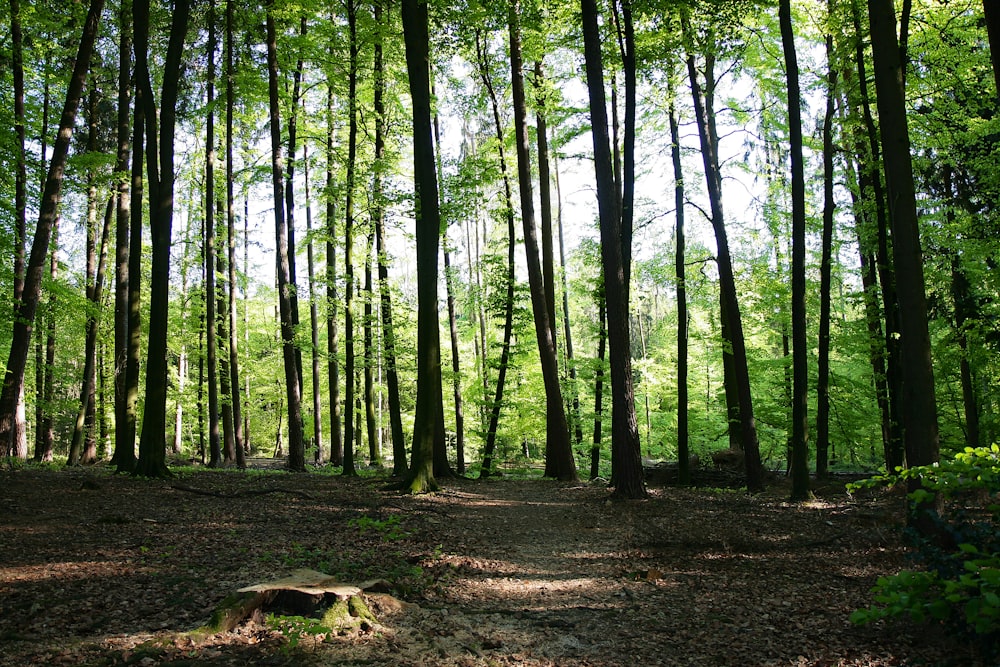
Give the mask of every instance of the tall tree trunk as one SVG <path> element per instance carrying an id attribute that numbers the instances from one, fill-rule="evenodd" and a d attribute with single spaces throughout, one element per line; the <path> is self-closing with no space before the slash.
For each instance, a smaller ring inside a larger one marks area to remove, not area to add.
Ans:
<path id="1" fill-rule="evenodd" d="M 900 315 L 901 355 L 903 362 L 903 398 L 901 411 L 907 466 L 931 465 L 939 459 L 939 440 L 936 399 L 928 324 L 923 265 L 904 94 L 901 83 L 901 66 L 895 30 L 895 11 L 891 0 L 868 0 L 869 15 L 882 149 L 891 212 L 894 264 Z M 917 526 L 923 530 L 930 530 L 930 517 L 918 518 Z"/>
<path id="2" fill-rule="evenodd" d="M 188 23 L 190 7 L 190 0 L 177 0 L 174 5 L 163 75 L 159 114 L 159 137 L 156 136 L 157 120 L 148 67 L 148 36 L 149 14 L 148 0 L 141 0 L 136 7 L 136 27 L 143 23 L 142 36 L 136 31 L 136 65 L 138 85 L 143 86 L 148 150 L 146 156 L 148 180 L 150 184 L 150 230 L 152 253 L 150 276 L 149 334 L 147 347 L 146 392 L 136 474 L 147 477 L 164 477 L 170 475 L 165 462 L 166 444 L 167 359 L 170 253 L 174 187 L 174 142 L 176 105 L 182 71 L 182 51 Z"/>
<path id="3" fill-rule="evenodd" d="M 513 104 L 514 108 L 518 176 L 525 249 L 536 337 L 538 346 L 546 397 L 546 460 L 545 475 L 565 481 L 577 480 L 576 468 L 562 396 L 554 332 L 554 294 L 548 295 L 540 261 L 533 202 L 530 157 L 520 29 L 519 0 L 511 0 L 508 15 Z"/>
<path id="4" fill-rule="evenodd" d="M 560 270 L 563 316 L 563 333 L 565 341 L 565 354 L 569 380 L 569 390 L 572 394 L 572 401 L 570 409 L 570 417 L 571 427 L 574 432 L 574 438 L 578 446 L 583 446 L 583 434 L 579 393 L 577 381 L 578 372 L 574 356 L 570 322 L 569 295 L 565 251 L 564 230 L 562 218 L 562 201 L 558 165 L 553 159 L 553 172 L 555 180 L 557 197 L 557 215 L 556 219 L 559 243 Z"/>
<path id="5" fill-rule="evenodd" d="M 128 332 L 124 382 L 125 404 L 123 408 L 125 419 L 122 448 L 115 453 L 122 455 L 117 464 L 117 472 L 133 472 L 137 461 L 135 450 L 137 423 L 141 351 L 141 301 L 143 208 L 145 148 L 145 99 L 146 93 L 141 85 L 135 84 L 133 130 L 133 147 L 130 170 L 130 186 L 131 198 L 134 204 L 130 209 L 129 224 L 127 327 Z M 148 29 L 144 38 L 148 45 Z M 148 18 L 148 4 L 144 15 Z M 138 77 L 138 66 L 134 71 Z M 144 74 L 148 79 L 148 71 Z"/>
<path id="6" fill-rule="evenodd" d="M 672 100 L 668 111 L 671 140 L 671 157 L 673 169 L 675 202 L 675 274 L 677 286 L 677 434 L 678 482 L 683 485 L 690 484 L 690 458 L 688 412 L 688 342 L 689 318 L 688 313 L 685 256 L 685 194 L 678 119 Z"/>
<path id="7" fill-rule="evenodd" d="M 130 470 L 134 463 L 134 420 L 130 431 L 127 405 L 126 365 L 128 357 L 129 325 L 129 225 L 131 214 L 131 190 L 128 176 L 130 148 L 131 88 L 132 84 L 131 57 L 132 5 L 130 0 L 124 0 L 119 6 L 119 51 L 116 174 L 117 182 L 117 199 L 115 237 L 115 324 L 114 328 L 115 444 L 111 463 L 119 470 Z"/>
<path id="8" fill-rule="evenodd" d="M 68 88 L 59 129 L 42 194 L 38 220 L 33 238 L 32 247 L 25 270 L 25 276 L 21 299 L 15 305 L 11 346 L 0 396 L 0 452 L 7 456 L 26 457 L 26 451 L 22 451 L 23 433 L 18 432 L 18 400 L 23 384 L 33 322 L 41 294 L 41 284 L 52 232 L 56 221 L 59 198 L 71 137 L 97 34 L 100 15 L 103 8 L 103 0 L 91 0 L 78 48 L 77 55 Z"/>
<path id="9" fill-rule="evenodd" d="M 219 366 L 219 348 L 217 328 L 218 317 L 217 310 L 216 259 L 215 183 L 215 52 L 216 48 L 215 1 L 210 0 L 207 19 L 208 29 L 206 86 L 207 90 L 206 149 L 203 241 L 202 259 L 205 278 L 206 356 L 208 383 L 209 467 L 215 468 L 223 465 L 220 431 Z"/>
<path id="10" fill-rule="evenodd" d="M 682 13 L 683 29 L 688 43 L 687 66 L 694 102 L 711 209 L 712 222 L 717 244 L 717 259 L 724 313 L 732 334 L 732 347 L 740 412 L 741 434 L 748 489 L 752 491 L 760 491 L 764 485 L 763 475 L 753 409 L 744 335 L 735 280 L 722 207 L 721 179 L 717 150 L 717 135 L 712 131 L 714 123 L 714 110 L 711 99 L 703 94 L 698 80 L 694 56 L 691 46 L 691 30 L 687 15 Z"/>
<path id="11" fill-rule="evenodd" d="M 284 192 L 289 266 L 289 297 L 291 304 L 292 325 L 297 331 L 300 323 L 298 303 L 296 231 L 295 215 L 294 174 L 296 163 L 297 147 L 298 110 L 300 105 L 301 85 L 304 64 L 301 47 L 293 75 L 293 83 L 288 124 L 288 159 L 285 171 L 285 188 Z M 300 398 L 303 391 L 302 348 L 297 340 L 294 346 L 295 368 L 298 381 Z M 300 21 L 299 38 L 304 38 L 307 33 L 307 22 L 304 15 Z M 298 453 L 293 453 L 290 448 L 289 455 L 298 458 Z M 305 443 L 303 435 L 303 448 Z M 302 456 L 304 462 L 304 450 Z"/>
<path id="12" fill-rule="evenodd" d="M 865 245 L 874 245 L 878 278 L 881 285 L 885 327 L 884 343 L 886 358 L 885 364 L 889 401 L 890 426 L 888 447 L 885 455 L 887 470 L 894 470 L 904 463 L 902 424 L 900 413 L 902 406 L 902 370 L 901 366 L 899 308 L 895 284 L 896 280 L 889 244 L 889 216 L 880 168 L 882 160 L 878 133 L 871 108 L 870 96 L 868 92 L 868 78 L 859 0 L 851 0 L 852 21 L 857 39 L 855 46 L 855 57 L 858 80 L 858 93 L 868 144 L 864 151 L 858 153 L 865 158 L 859 168 L 859 183 L 870 185 L 876 214 L 874 231 L 869 228 L 859 232 L 865 234 Z M 874 232 L 877 239 L 874 243 L 868 241 Z"/>
<path id="13" fill-rule="evenodd" d="M 598 347 L 596 361 L 594 396 L 595 394 L 594 423 L 590 461 L 590 480 L 596 479 L 599 475 L 600 454 L 603 437 L 603 403 L 605 366 L 607 342 L 607 313 L 602 274 L 599 278 L 600 284 L 595 291 L 595 295 L 598 307 Z"/>
<path id="14" fill-rule="evenodd" d="M 421 0 L 402 0 L 401 7 L 408 77 L 413 109 L 412 115 L 416 211 L 417 293 L 418 302 L 417 381 L 417 398 L 411 464 L 406 486 L 411 492 L 420 493 L 436 489 L 433 455 L 441 400 L 441 368 L 437 293 L 440 216 L 432 131 L 429 71 L 429 36 L 427 3 Z"/>
<path id="15" fill-rule="evenodd" d="M 833 37 L 829 32 L 826 37 L 826 49 L 828 68 L 826 106 L 823 128 L 824 199 L 820 273 L 820 304 L 818 348 L 816 433 L 816 475 L 820 478 L 827 476 L 830 456 L 829 427 L 830 401 L 829 396 L 829 368 L 830 340 L 832 251 L 833 241 L 835 204 L 834 195 L 834 147 L 833 124 L 837 83 L 837 70 L 834 62 Z M 828 16 L 832 13 L 834 2 L 828 0 Z"/>
<path id="16" fill-rule="evenodd" d="M 969 320 L 976 316 L 977 308 L 968 277 L 962 268 L 959 252 L 953 252 L 950 259 L 951 265 L 951 282 L 950 289 L 954 311 L 954 330 L 960 353 L 960 376 L 962 388 L 966 443 L 967 447 L 979 447 L 981 439 L 978 399 L 969 358 L 969 346 L 968 342 Z M 946 196 L 951 199 L 954 195 L 952 168 L 947 163 L 944 167 L 944 183 Z M 954 210 L 950 205 L 946 213 L 947 226 L 952 227 L 954 222 Z"/>
<path id="17" fill-rule="evenodd" d="M 616 201 L 604 90 L 604 81 L 596 0 L 581 0 L 583 24 L 584 48 L 594 149 L 605 292 L 607 301 L 608 338 L 611 368 L 612 392 L 612 473 L 616 496 L 626 498 L 640 498 L 646 495 L 640 456 L 640 444 L 635 412 L 628 310 L 628 270 L 624 259 L 632 250 L 625 246 L 626 238 L 620 210 Z"/>
<path id="18" fill-rule="evenodd" d="M 790 0 L 779 0 L 779 18 L 787 82 L 792 206 L 792 261 L 791 272 L 792 294 L 792 332 L 793 372 L 791 469 L 792 477 L 791 500 L 801 501 L 809 498 L 808 427 L 808 361 L 806 315 L 805 237 L 806 231 L 804 163 L 798 64 L 795 49 Z"/>
<path id="19" fill-rule="evenodd" d="M 388 252 L 386 246 L 384 189 L 384 165 L 387 122 L 384 98 L 386 85 L 384 69 L 382 41 L 387 30 L 386 21 L 383 17 L 383 0 L 376 0 L 374 4 L 374 18 L 379 30 L 374 49 L 373 77 L 374 81 L 375 142 L 375 167 L 373 171 L 374 220 L 383 348 L 387 397 L 393 457 L 393 476 L 404 476 L 407 470 L 406 445 L 402 422 L 397 366 L 395 332 L 393 324 L 390 292 L 388 278 Z"/>
<path id="20" fill-rule="evenodd" d="M 344 258 L 345 274 L 344 297 L 345 405 L 348 412 L 344 421 L 344 448 L 343 475 L 355 476 L 355 458 L 356 446 L 355 421 L 352 417 L 355 409 L 355 354 L 353 302 L 355 292 L 353 258 L 354 228 L 354 196 L 357 147 L 357 79 L 359 46 L 357 32 L 357 0 L 347 0 L 347 8 L 349 32 L 348 109 L 349 124 L 348 135 L 348 154 L 346 168 L 345 226 L 344 241 Z"/>
<path id="21" fill-rule="evenodd" d="M 303 422 L 302 418 L 300 381 L 296 358 L 294 302 L 291 293 L 294 288 L 291 277 L 288 236 L 288 226 L 285 219 L 283 188 L 283 169 L 279 103 L 277 48 L 273 1 L 267 2 L 266 30 L 272 164 L 272 179 L 275 219 L 278 289 L 278 295 L 288 418 L 289 453 L 288 466 L 291 471 L 305 471 Z"/>
<path id="22" fill-rule="evenodd" d="M 107 246 L 110 235 L 111 222 L 114 211 L 114 198 L 108 200 L 106 213 L 103 219 L 99 250 L 94 251 L 95 258 L 99 256 L 98 264 L 94 269 L 94 276 L 92 284 L 88 286 L 88 313 L 86 325 L 83 382 L 80 397 L 80 403 L 68 457 L 68 465 L 91 464 L 97 461 L 96 440 L 94 429 L 95 423 L 97 343 L 103 294 L 103 285 L 106 269 Z"/>
<path id="23" fill-rule="evenodd" d="M 318 303 L 316 291 L 313 228 L 310 198 L 309 175 L 309 166 L 307 144 L 303 145 L 303 166 L 305 189 L 306 208 L 307 250 L 307 265 L 309 296 L 311 357 L 313 432 L 315 451 L 314 459 L 317 464 L 322 462 L 323 458 L 322 425 L 322 384 L 320 375 Z"/>
<path id="24" fill-rule="evenodd" d="M 10 0 L 11 56 L 11 67 L 13 78 L 14 114 L 14 129 L 17 144 L 15 148 L 15 232 L 15 245 L 13 269 L 13 295 L 15 305 L 20 302 L 24 289 L 27 199 L 27 178 L 23 46 L 19 0 Z M 23 373 L 17 390 L 12 455 L 22 459 L 27 457 L 27 443 L 24 396 L 24 379 Z"/>
<path id="25" fill-rule="evenodd" d="M 246 466 L 245 456 L 246 448 L 242 409 L 239 354 L 239 344 L 236 291 L 237 287 L 236 274 L 236 222 L 234 189 L 235 179 L 234 148 L 235 67 L 234 62 L 234 0 L 226 0 L 225 27 L 226 73 L 226 195 L 227 219 L 228 288 L 229 338 L 229 364 L 232 408 L 234 427 L 234 442 L 237 466 L 242 469 Z"/>
<path id="26" fill-rule="evenodd" d="M 335 199 L 331 196 L 326 196 L 326 267 L 325 271 L 326 287 L 327 361 L 330 399 L 330 464 L 334 466 L 342 466 L 344 453 L 342 435 L 339 376 L 337 311 L 339 306 L 336 279 L 336 212 Z M 333 97 L 332 86 L 327 87 L 327 101 L 326 186 L 327 192 L 333 192 L 335 184 L 333 167 L 335 159 L 333 138 L 335 130 L 333 122 Z"/>
<path id="27" fill-rule="evenodd" d="M 228 343 L 230 336 L 228 330 L 230 315 L 228 311 L 229 302 L 227 294 L 231 288 L 227 279 L 226 253 L 216 243 L 216 310 L 217 316 L 216 321 L 218 350 L 220 403 L 222 422 L 222 446 L 223 464 L 228 465 L 238 464 L 233 405 L 233 397 L 239 390 L 231 385 L 230 357 L 228 350 Z M 220 197 L 216 202 L 217 209 L 216 220 L 223 216 L 223 202 Z"/>
<path id="28" fill-rule="evenodd" d="M 375 367 L 376 363 L 373 331 L 374 313 L 373 309 L 374 299 L 372 256 L 374 249 L 374 224 L 369 229 L 366 241 L 365 268 L 363 339 L 364 353 L 364 381 L 363 392 L 366 430 L 369 447 L 369 466 L 381 468 L 383 464 L 375 411 Z"/>
<path id="29" fill-rule="evenodd" d="M 490 476 L 493 472 L 493 464 L 505 382 L 510 360 L 510 351 L 513 332 L 513 321 L 515 277 L 515 266 L 514 262 L 516 241 L 512 189 L 508 172 L 504 147 L 503 129 L 499 113 L 499 105 L 489 70 L 487 47 L 481 31 L 477 29 L 476 34 L 477 62 L 480 72 L 480 76 L 490 98 L 493 114 L 500 170 L 504 186 L 504 213 L 507 224 L 508 249 L 507 262 L 507 281 L 504 305 L 504 329 L 501 355 L 498 365 L 495 392 L 491 405 L 480 477 Z M 486 358 L 485 338 L 483 344 L 483 358 Z"/>
<path id="30" fill-rule="evenodd" d="M 49 407 L 54 397 L 55 318 L 54 298 L 52 294 L 48 294 L 45 303 L 41 305 L 42 311 L 35 316 L 43 319 L 44 341 L 40 334 L 36 339 L 36 398 L 35 405 L 36 427 L 34 460 L 39 461 L 53 461 L 54 432 L 52 411 Z M 43 187 L 46 177 L 45 160 L 48 148 L 47 143 L 50 103 L 50 86 L 48 82 L 49 59 L 46 55 L 42 71 L 46 76 L 42 91 L 42 123 L 39 135 L 40 141 L 39 182 Z M 50 280 L 55 284 L 58 268 L 56 257 L 56 251 L 58 243 L 58 216 L 52 232 L 48 259 Z"/>

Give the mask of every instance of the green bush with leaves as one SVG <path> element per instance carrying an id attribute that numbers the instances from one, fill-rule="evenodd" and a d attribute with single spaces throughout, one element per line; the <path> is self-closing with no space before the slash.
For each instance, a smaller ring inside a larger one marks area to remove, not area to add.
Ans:
<path id="1" fill-rule="evenodd" d="M 905 570 L 893 576 L 881 577 L 873 590 L 874 604 L 851 614 L 852 623 L 863 624 L 889 618 L 904 618 L 916 623 L 935 621 L 944 623 L 955 630 L 971 636 L 988 657 L 996 657 L 1000 643 L 1000 536 L 997 529 L 1000 522 L 1000 504 L 996 501 L 1000 486 L 1000 445 L 987 448 L 967 448 L 949 460 L 936 465 L 897 470 L 895 474 L 878 475 L 852 486 L 856 488 L 893 485 L 919 479 L 921 487 L 908 495 L 912 507 L 923 504 L 935 493 L 939 496 L 941 511 L 934 516 L 937 532 L 934 538 L 913 534 L 914 558 L 924 569 Z"/>

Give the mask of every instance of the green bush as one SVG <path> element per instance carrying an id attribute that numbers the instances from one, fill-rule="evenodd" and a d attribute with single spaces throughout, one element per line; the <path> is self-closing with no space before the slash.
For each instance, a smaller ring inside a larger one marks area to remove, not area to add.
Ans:
<path id="1" fill-rule="evenodd" d="M 970 638 L 990 658 L 997 657 L 1000 644 L 1000 536 L 997 529 L 1000 522 L 1000 505 L 995 500 L 1000 488 L 1000 447 L 994 445 L 989 448 L 967 448 L 949 460 L 936 465 L 916 467 L 874 477 L 857 484 L 854 488 L 897 484 L 918 479 L 922 486 L 908 496 L 912 508 L 924 503 L 935 493 L 939 496 L 941 511 L 932 513 L 935 529 L 933 537 L 910 532 L 913 557 L 919 568 L 880 578 L 873 590 L 874 603 L 868 608 L 855 611 L 851 617 L 852 622 L 862 624 L 889 618 L 902 618 L 916 623 L 940 622 Z"/>

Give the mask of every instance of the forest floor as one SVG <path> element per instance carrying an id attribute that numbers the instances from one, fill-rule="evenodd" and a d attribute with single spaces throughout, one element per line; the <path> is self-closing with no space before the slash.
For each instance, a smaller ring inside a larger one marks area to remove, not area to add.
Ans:
<path id="1" fill-rule="evenodd" d="M 847 496 L 842 482 L 821 486 L 814 501 L 791 505 L 780 482 L 760 496 L 719 489 L 653 488 L 647 501 L 613 502 L 604 486 L 543 480 L 447 480 L 438 494 L 413 497 L 386 490 L 386 478 L 229 471 L 184 472 L 171 480 L 141 480 L 99 468 L 56 471 L 29 469 L 0 471 L 0 665 L 423 665 L 427 666 L 572 665 L 602 667 L 617 665 L 972 665 L 973 657 L 939 628 L 896 626 L 855 627 L 847 620 L 852 610 L 867 605 L 875 578 L 905 568 L 900 495 Z M 283 576 L 299 567 L 326 572 L 347 583 L 381 578 L 383 592 L 364 594 L 378 621 L 332 632 L 258 614 L 229 632 L 195 635 L 187 632 L 206 623 L 221 600 L 241 587 Z"/>

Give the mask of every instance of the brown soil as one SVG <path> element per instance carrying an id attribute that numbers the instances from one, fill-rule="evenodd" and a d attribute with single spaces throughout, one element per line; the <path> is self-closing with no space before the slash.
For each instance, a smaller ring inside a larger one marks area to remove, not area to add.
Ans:
<path id="1" fill-rule="evenodd" d="M 415 498 L 384 490 L 386 479 L 272 473 L 200 472 L 161 482 L 114 475 L 103 469 L 54 471 L 30 470 L 0 472 L 0 665 L 120 664 L 297 665 L 858 665 L 973 664 L 968 651 L 934 628 L 854 627 L 847 621 L 851 611 L 867 604 L 875 579 L 904 567 L 897 498 L 847 498 L 840 483 L 819 490 L 817 501 L 789 505 L 781 488 L 760 496 L 724 490 L 653 489 L 648 501 L 612 502 L 604 486 L 536 480 L 447 481 L 441 493 Z M 206 623 L 220 600 L 243 586 L 276 578 L 298 568 L 316 568 L 350 584 L 381 578 L 383 592 L 366 594 L 378 622 L 336 632 L 302 631 L 259 614 L 232 631 L 205 635 L 187 633 Z"/>

